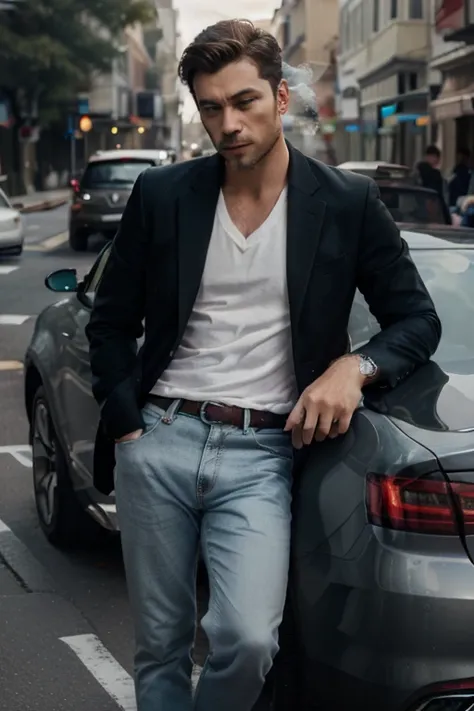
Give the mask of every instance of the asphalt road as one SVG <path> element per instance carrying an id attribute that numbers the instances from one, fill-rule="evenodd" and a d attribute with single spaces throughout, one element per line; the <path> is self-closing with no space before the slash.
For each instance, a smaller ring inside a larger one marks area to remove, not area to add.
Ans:
<path id="1" fill-rule="evenodd" d="M 103 243 L 100 239 L 93 240 L 86 255 L 71 252 L 65 239 L 67 208 L 60 208 L 54 211 L 28 215 L 26 249 L 20 258 L 0 258 L 0 620 L 0 711 L 132 711 L 136 709 L 132 685 L 133 633 L 119 542 L 111 541 L 98 548 L 67 553 L 57 550 L 47 542 L 38 526 L 33 496 L 31 463 L 27 427 L 23 404 L 23 375 L 21 363 L 37 315 L 45 306 L 59 298 L 44 287 L 44 276 L 55 269 L 73 266 L 82 275 L 88 270 Z M 196 663 L 202 664 L 206 647 L 200 636 L 196 652 Z M 199 594 L 202 610 L 205 605 L 205 591 L 203 587 Z"/>

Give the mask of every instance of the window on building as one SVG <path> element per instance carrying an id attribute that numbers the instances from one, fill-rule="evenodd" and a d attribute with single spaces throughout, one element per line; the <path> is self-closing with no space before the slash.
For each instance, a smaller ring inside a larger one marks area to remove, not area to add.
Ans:
<path id="1" fill-rule="evenodd" d="M 423 19 L 423 0 L 409 0 L 409 19 Z"/>
<path id="2" fill-rule="evenodd" d="M 406 87 L 405 74 L 401 73 L 399 73 L 397 77 L 397 91 L 399 95 L 403 95 L 406 91 Z"/>
<path id="3" fill-rule="evenodd" d="M 379 0 L 373 0 L 373 21 L 372 26 L 373 32 L 377 32 L 379 31 L 380 23 L 380 7 Z"/>
<path id="4" fill-rule="evenodd" d="M 396 19 L 398 16 L 398 0 L 391 0 L 390 11 L 390 19 Z"/>
<path id="5" fill-rule="evenodd" d="M 287 48 L 289 46 L 290 42 L 290 18 L 286 17 L 283 24 L 283 30 L 282 34 L 283 44 L 283 48 Z"/>
<path id="6" fill-rule="evenodd" d="M 411 72 L 409 75 L 409 90 L 411 91 L 415 91 L 418 87 L 418 77 L 417 73 Z"/>

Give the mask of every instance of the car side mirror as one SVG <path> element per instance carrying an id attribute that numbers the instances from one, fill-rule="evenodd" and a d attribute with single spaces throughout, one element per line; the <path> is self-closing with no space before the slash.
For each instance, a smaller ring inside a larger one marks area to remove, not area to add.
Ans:
<path id="1" fill-rule="evenodd" d="M 76 292 L 78 288 L 77 272 L 76 269 L 61 269 L 56 271 L 55 271 L 48 275 L 45 280 L 45 286 L 50 290 L 54 292 Z"/>

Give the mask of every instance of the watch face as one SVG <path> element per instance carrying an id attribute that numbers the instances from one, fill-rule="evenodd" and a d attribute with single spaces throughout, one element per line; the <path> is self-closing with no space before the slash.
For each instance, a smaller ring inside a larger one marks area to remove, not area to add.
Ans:
<path id="1" fill-rule="evenodd" d="M 360 364 L 360 370 L 361 374 L 367 377 L 371 377 L 375 375 L 377 368 L 375 364 L 372 360 L 366 357 L 362 357 Z"/>

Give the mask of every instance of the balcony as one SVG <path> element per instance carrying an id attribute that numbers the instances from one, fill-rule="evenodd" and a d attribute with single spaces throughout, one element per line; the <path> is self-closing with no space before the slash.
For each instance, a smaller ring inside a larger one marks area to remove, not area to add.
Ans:
<path id="1" fill-rule="evenodd" d="M 437 32 L 442 35 L 444 40 L 448 42 L 464 42 L 467 44 L 474 44 L 474 0 L 442 0 L 437 10 L 435 23 Z"/>

